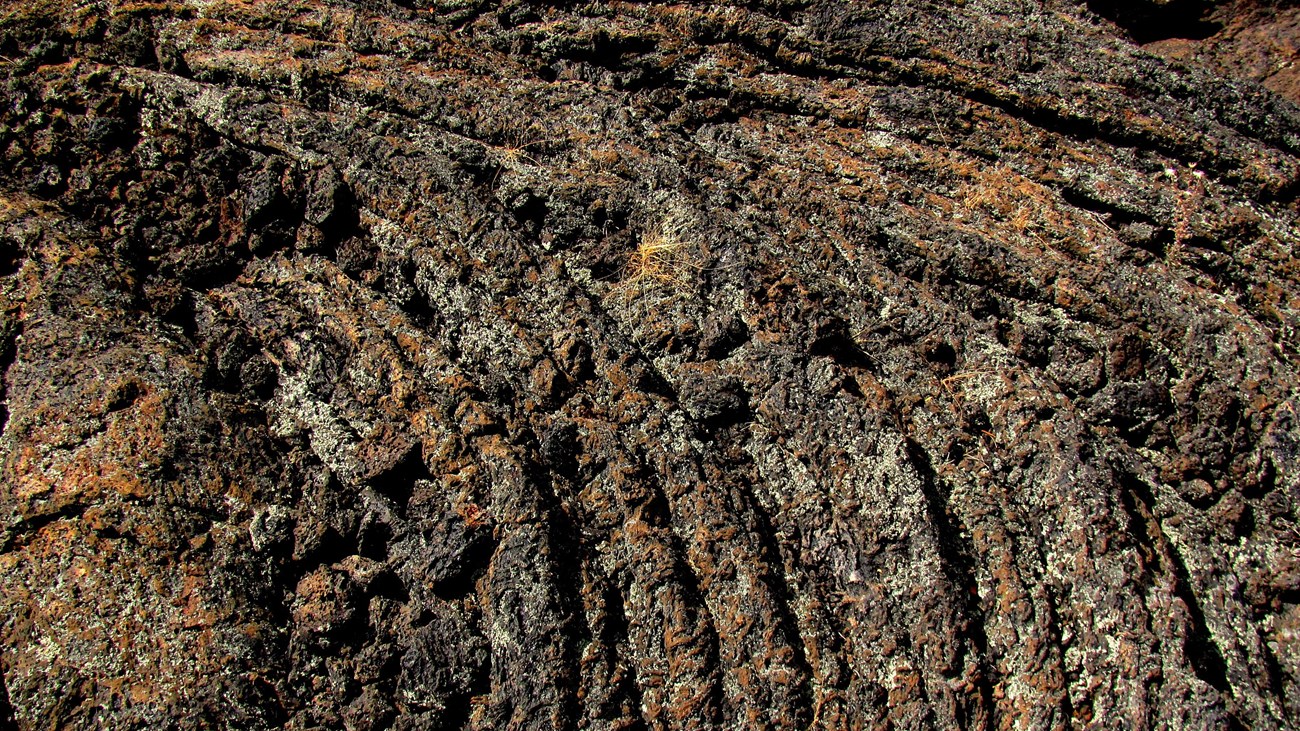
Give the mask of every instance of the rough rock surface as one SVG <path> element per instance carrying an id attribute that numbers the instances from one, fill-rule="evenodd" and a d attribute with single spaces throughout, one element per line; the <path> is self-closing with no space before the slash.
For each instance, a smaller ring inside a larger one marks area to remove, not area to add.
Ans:
<path id="1" fill-rule="evenodd" d="M 0 7 L 0 348 L 4 367 L 0 460 L 0 711 L 23 729 L 1120 729 L 1300 728 L 1300 263 L 1296 260 L 1300 109 L 1252 80 L 1217 75 L 1211 61 L 1153 55 L 1112 5 L 1056 0 L 753 0 L 735 5 L 384 0 L 29 0 Z M 1142 28 L 1193 3 L 1147 2 Z"/>

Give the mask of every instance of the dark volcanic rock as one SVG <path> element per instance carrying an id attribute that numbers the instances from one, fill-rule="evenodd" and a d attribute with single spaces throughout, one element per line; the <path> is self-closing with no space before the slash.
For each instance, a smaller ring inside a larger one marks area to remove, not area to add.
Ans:
<path id="1" fill-rule="evenodd" d="M 1251 48 L 1275 60 L 1294 8 L 1241 2 L 1237 17 L 1200 2 L 751 2 L 739 5 L 181 0 L 161 3 L 40 1 L 0 12 L 0 352 L 4 366 L 0 461 L 0 721 L 25 729 L 420 729 L 1297 728 L 1300 724 L 1300 263 L 1296 259 L 1300 124 L 1291 77 L 1249 66 Z M 1159 31 L 1175 10 L 1196 22 Z"/>

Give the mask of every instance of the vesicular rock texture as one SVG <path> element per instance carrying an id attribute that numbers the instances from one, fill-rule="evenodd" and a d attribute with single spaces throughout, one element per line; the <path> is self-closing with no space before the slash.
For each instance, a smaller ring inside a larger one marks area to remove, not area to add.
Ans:
<path id="1" fill-rule="evenodd" d="M 1049 0 L 751 1 L 735 5 L 345 0 L 26 0 L 0 9 L 0 337 L 5 408 L 0 446 L 0 709 L 22 729 L 1276 729 L 1300 727 L 1300 265 L 1296 259 L 1300 109 L 1250 79 L 1217 76 L 1227 62 L 1154 55 L 1117 5 Z M 1146 29 L 1196 3 L 1136 3 Z"/>

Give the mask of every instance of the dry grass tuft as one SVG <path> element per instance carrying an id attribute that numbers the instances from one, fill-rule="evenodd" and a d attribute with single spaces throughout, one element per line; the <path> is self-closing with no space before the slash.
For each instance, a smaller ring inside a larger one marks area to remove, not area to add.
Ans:
<path id="1" fill-rule="evenodd" d="M 680 295 L 692 272 L 698 269 L 689 247 L 683 238 L 679 226 L 663 225 L 643 235 L 624 268 L 622 278 L 612 290 L 614 297 L 627 301 L 652 299 L 656 301 L 673 298 Z"/>

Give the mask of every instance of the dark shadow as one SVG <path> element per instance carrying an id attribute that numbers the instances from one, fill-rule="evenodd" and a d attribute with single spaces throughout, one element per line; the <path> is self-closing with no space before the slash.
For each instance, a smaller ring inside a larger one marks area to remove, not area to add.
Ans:
<path id="1" fill-rule="evenodd" d="M 1165 4 L 1127 0 L 1085 0 L 1089 9 L 1122 27 L 1136 43 L 1141 44 L 1170 39 L 1203 40 L 1222 30 L 1222 24 L 1209 19 L 1215 4 L 1206 0 L 1174 0 Z"/>

